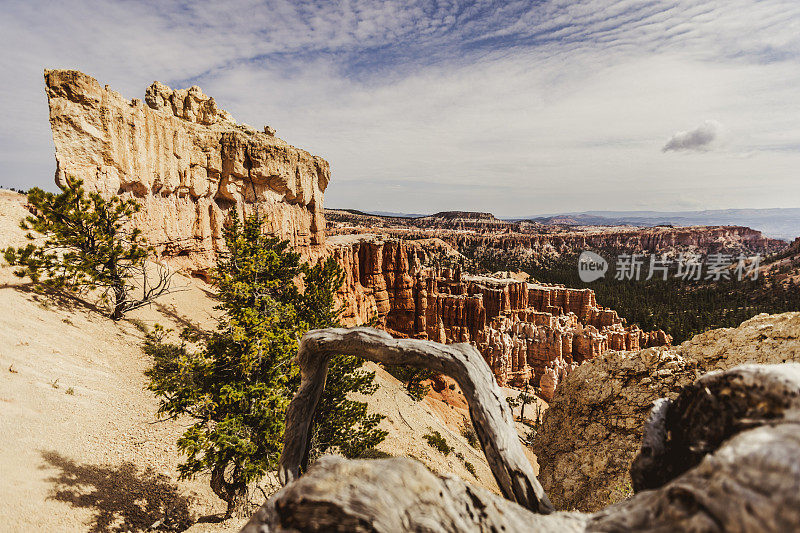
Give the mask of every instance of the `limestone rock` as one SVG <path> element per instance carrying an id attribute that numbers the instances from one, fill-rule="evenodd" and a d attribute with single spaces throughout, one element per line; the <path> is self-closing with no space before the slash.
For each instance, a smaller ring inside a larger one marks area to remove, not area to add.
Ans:
<path id="1" fill-rule="evenodd" d="M 527 278 L 501 273 L 490 276 L 467 275 L 456 269 L 427 266 L 438 251 L 425 241 L 401 241 L 374 235 L 330 236 L 326 253 L 332 255 L 345 270 L 345 281 L 339 293 L 339 299 L 344 305 L 343 322 L 347 325 L 361 325 L 375 320 L 377 324 L 396 336 L 428 339 L 443 343 L 466 342 L 474 344 L 482 354 L 501 385 L 525 386 L 526 381 L 541 387 L 542 396 L 549 401 L 558 383 L 581 362 L 595 358 L 610 349 L 637 350 L 642 347 L 668 345 L 672 339 L 662 331 L 644 332 L 637 327 L 628 327 L 615 311 L 598 307 L 593 290 L 528 283 Z"/>
<path id="2" fill-rule="evenodd" d="M 747 363 L 769 363 L 800 362 L 800 312 L 776 315 L 759 315 L 735 328 L 718 329 L 698 335 L 675 348 L 650 348 L 635 352 L 610 352 L 582 364 L 572 371 L 556 389 L 554 399 L 545 415 L 542 427 L 535 438 L 533 448 L 541 466 L 539 478 L 557 508 L 588 510 L 597 510 L 629 495 L 631 487 L 628 473 L 641 439 L 641 428 L 654 401 L 660 397 L 674 398 L 681 387 L 690 384 L 700 375 L 713 370 L 721 370 Z"/>
<path id="3" fill-rule="evenodd" d="M 240 125 L 197 86 L 176 91 L 156 81 L 146 90 L 144 100 L 127 100 L 118 93 L 100 85 L 94 78 L 75 70 L 46 70 L 45 81 L 50 110 L 50 120 L 56 152 L 56 182 L 62 185 L 68 175 L 83 180 L 86 189 L 107 196 L 115 194 L 137 200 L 142 208 L 133 221 L 154 248 L 157 255 L 175 267 L 201 273 L 213 265 L 215 254 L 222 246 L 221 229 L 227 216 L 258 212 L 264 216 L 271 231 L 289 240 L 303 252 L 324 243 L 323 195 L 330 178 L 329 165 L 325 160 L 278 139 L 271 128 L 261 133 L 246 125 Z"/>

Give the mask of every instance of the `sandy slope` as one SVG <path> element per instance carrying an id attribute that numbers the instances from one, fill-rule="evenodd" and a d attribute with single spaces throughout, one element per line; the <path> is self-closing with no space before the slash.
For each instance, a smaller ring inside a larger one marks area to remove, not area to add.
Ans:
<path id="1" fill-rule="evenodd" d="M 176 521 L 219 513 L 225 508 L 209 489 L 205 478 L 178 482 L 176 467 L 181 459 L 174 443 L 187 424 L 178 421 L 156 422 L 157 399 L 145 389 L 146 380 L 143 374 L 150 361 L 141 351 L 142 329 L 157 323 L 177 329 L 188 322 L 207 329 L 214 327 L 214 312 L 208 286 L 197 280 L 177 276 L 175 284 L 182 289 L 149 308 L 136 311 L 127 319 L 116 324 L 77 302 L 55 303 L 37 296 L 5 266 L 0 268 L 0 395 L 0 531 L 140 531 L 166 516 Z M 401 384 L 378 367 L 379 392 L 368 400 L 373 410 L 388 416 L 381 424 L 391 433 L 380 449 L 392 454 L 415 456 L 437 471 L 455 473 L 474 483 L 494 489 L 494 482 L 481 453 L 467 444 L 457 429 L 463 414 L 434 399 L 414 403 L 402 390 Z M 0 190 L 0 248 L 26 242 L 17 222 L 26 214 L 21 195 Z M 473 477 L 454 454 L 445 457 L 420 438 L 431 429 L 440 431 L 455 450 L 476 467 L 478 478 Z M 222 524 L 198 523 L 190 531 L 237 531 L 243 521 L 232 520 Z"/>

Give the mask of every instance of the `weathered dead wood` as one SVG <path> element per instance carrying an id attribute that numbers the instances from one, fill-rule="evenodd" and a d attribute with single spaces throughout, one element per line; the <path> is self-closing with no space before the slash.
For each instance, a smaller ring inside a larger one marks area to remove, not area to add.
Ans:
<path id="1" fill-rule="evenodd" d="M 350 532 L 387 532 L 463 533 L 474 532 L 555 531 L 569 533 L 583 531 L 587 516 L 577 513 L 534 514 L 518 505 L 484 489 L 471 486 L 455 476 L 437 476 L 417 461 L 406 458 L 371 460 L 345 460 L 331 455 L 318 460 L 307 473 L 275 494 L 253 517 L 243 533 Z"/>
<path id="2" fill-rule="evenodd" d="M 504 497 L 540 514 L 552 512 L 553 508 L 535 476 L 532 466 L 523 451 L 504 395 L 497 384 L 489 367 L 476 348 L 468 344 L 456 344 L 444 345 L 424 340 L 396 339 L 384 331 L 364 327 L 348 329 L 329 329 L 308 331 L 301 340 L 298 355 L 302 379 L 300 388 L 287 410 L 284 446 L 279 468 L 280 480 L 285 484 L 297 479 L 310 442 L 311 422 L 325 383 L 329 358 L 335 354 L 351 355 L 389 365 L 407 365 L 434 370 L 454 378 L 461 389 L 468 404 L 473 423 L 489 465 Z"/>
<path id="3" fill-rule="evenodd" d="M 641 449 L 631 468 L 632 486 L 636 492 L 659 487 L 695 466 L 707 455 L 715 451 L 724 442 L 736 434 L 755 427 L 800 422 L 800 364 L 790 363 L 778 365 L 743 365 L 727 371 L 709 373 L 682 389 L 673 402 L 663 399 L 657 402 L 644 428 Z"/>
<path id="4" fill-rule="evenodd" d="M 587 527 L 591 531 L 630 531 L 779 532 L 796 531 L 800 528 L 800 425 L 788 424 L 768 425 L 738 433 L 701 461 L 699 465 L 657 489 L 640 492 L 630 499 L 607 508 L 593 516 Z"/>
<path id="5" fill-rule="evenodd" d="M 348 461 L 337 458 L 323 458 L 303 477 L 287 485 L 267 501 L 244 528 L 244 533 L 346 531 L 382 532 L 543 531 L 761 531 L 780 532 L 800 529 L 800 364 L 785 364 L 767 366 L 749 365 L 705 376 L 683 389 L 674 401 L 657 401 L 644 432 L 642 451 L 633 472 L 639 492 L 633 497 L 593 515 L 560 512 L 537 514 L 451 476 L 437 476 L 410 459 Z M 464 346 L 441 346 L 420 341 L 397 341 L 376 330 L 361 328 L 351 337 L 348 330 L 318 330 L 301 345 L 303 376 L 302 402 L 295 404 L 285 448 L 295 454 L 284 463 L 285 479 L 294 479 L 306 444 L 294 449 L 292 439 L 307 439 L 308 424 L 303 424 L 323 386 L 312 387 L 330 353 L 349 353 L 378 361 L 421 365 L 457 377 L 469 376 L 462 383 L 478 427 L 478 417 L 487 422 L 479 434 L 488 454 L 499 421 L 510 422 L 496 384 L 472 378 L 476 363 Z M 479 392 L 484 386 L 492 392 L 488 396 Z M 431 358 L 430 349 L 439 354 Z"/>
<path id="6" fill-rule="evenodd" d="M 608 531 L 792 531 L 800 528 L 800 364 L 781 364 L 777 365 L 745 365 L 726 371 L 707 374 L 684 388 L 673 402 L 663 402 L 656 406 L 645 428 L 641 451 L 630 470 L 638 494 L 632 498 L 597 513 L 588 524 L 589 530 Z"/>

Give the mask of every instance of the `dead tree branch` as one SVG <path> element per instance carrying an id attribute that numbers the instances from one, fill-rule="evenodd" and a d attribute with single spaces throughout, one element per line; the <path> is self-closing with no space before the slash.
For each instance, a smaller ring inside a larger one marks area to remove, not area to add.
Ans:
<path id="1" fill-rule="evenodd" d="M 476 350 L 468 345 L 442 345 L 425 341 L 392 339 L 387 333 L 368 328 L 316 330 L 308 333 L 301 342 L 299 353 L 303 385 L 289 407 L 280 476 L 286 486 L 268 500 L 243 528 L 244 533 L 273 533 L 335 531 L 377 532 L 592 531 L 788 531 L 800 528 L 800 364 L 748 365 L 704 376 L 682 390 L 674 401 L 658 401 L 645 428 L 641 451 L 631 471 L 638 494 L 593 515 L 561 512 L 534 513 L 549 504 L 533 474 L 526 469 L 506 403 L 486 364 Z M 331 457 L 321 459 L 301 478 L 297 479 L 308 442 L 309 425 L 324 385 L 328 357 L 337 352 L 388 364 L 406 364 L 435 370 L 454 377 L 463 389 L 483 448 L 507 500 L 472 486 L 455 477 L 435 475 L 413 459 L 399 459 L 350 461 Z"/>
<path id="2" fill-rule="evenodd" d="M 532 466 L 523 451 L 505 398 L 487 364 L 477 349 L 468 344 L 456 344 L 444 345 L 429 341 L 409 339 L 395 339 L 384 331 L 364 327 L 348 329 L 328 329 L 308 331 L 301 340 L 298 355 L 302 378 L 300 389 L 287 410 L 284 446 L 279 469 L 280 480 L 285 484 L 297 479 L 310 442 L 311 424 L 317 404 L 324 387 L 329 357 L 335 354 L 350 355 L 389 365 L 406 365 L 433 370 L 452 377 L 463 391 L 476 431 L 490 467 L 504 496 L 530 510 L 545 514 L 552 512 L 553 508 L 535 476 Z"/>

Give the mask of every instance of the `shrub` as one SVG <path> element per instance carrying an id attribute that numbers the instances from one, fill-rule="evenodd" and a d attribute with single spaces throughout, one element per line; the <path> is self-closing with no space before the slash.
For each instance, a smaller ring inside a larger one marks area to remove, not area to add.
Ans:
<path id="1" fill-rule="evenodd" d="M 472 448 L 480 449 L 480 443 L 476 432 L 474 428 L 470 422 L 465 420 L 465 424 L 462 430 L 462 435 L 468 443 Z"/>
<path id="2" fill-rule="evenodd" d="M 22 229 L 34 231 L 45 236 L 43 244 L 30 243 L 22 248 L 7 247 L 4 251 L 6 262 L 19 267 L 14 273 L 20 277 L 29 277 L 37 289 L 51 292 L 66 291 L 80 293 L 85 290 L 101 289 L 103 303 L 107 305 L 111 319 L 118 320 L 127 312 L 146 305 L 169 290 L 171 276 L 166 269 L 159 268 L 156 283 L 148 279 L 146 268 L 147 249 L 138 229 L 129 229 L 128 218 L 140 208 L 133 200 L 123 201 L 115 196 L 106 201 L 97 193 L 86 194 L 79 180 L 68 179 L 65 189 L 59 194 L 49 193 L 34 187 L 26 195 L 34 214 L 20 223 Z M 141 296 L 133 296 L 136 289 L 141 287 Z M 36 238 L 30 232 L 26 235 L 32 241 Z M 137 288 L 135 278 L 141 280 Z"/>
<path id="3" fill-rule="evenodd" d="M 426 396 L 430 389 L 430 386 L 422 384 L 422 381 L 429 379 L 435 375 L 433 371 L 406 365 L 386 365 L 386 370 L 397 379 L 404 383 L 406 391 L 413 400 L 420 401 Z"/>
<path id="4" fill-rule="evenodd" d="M 476 472 L 476 470 L 474 466 L 471 462 L 465 460 L 464 465 L 467 471 L 475 477 L 477 477 Z"/>
<path id="5" fill-rule="evenodd" d="M 446 456 L 454 451 L 452 447 L 448 444 L 443 436 L 437 431 L 432 430 L 427 434 L 422 437 L 428 442 L 428 444 L 432 447 L 436 449 L 444 455 Z"/>
<path id="6" fill-rule="evenodd" d="M 164 342 L 165 331 L 159 326 L 146 337 L 145 350 L 155 361 L 147 374 L 150 379 L 149 388 L 160 397 L 160 415 L 172 417 L 187 415 L 195 420 L 178 441 L 178 446 L 188 459 L 179 467 L 181 478 L 189 478 L 200 472 L 210 471 L 213 491 L 228 504 L 226 515 L 231 516 L 247 502 L 247 486 L 275 468 L 281 451 L 286 407 L 301 381 L 294 359 L 299 337 L 311 327 L 325 327 L 336 324 L 338 313 L 332 305 L 341 280 L 341 269 L 331 260 L 310 267 L 301 265 L 299 255 L 290 250 L 287 242 L 263 233 L 261 220 L 254 215 L 243 222 L 232 219 L 223 231 L 228 252 L 219 256 L 213 275 L 222 314 L 216 331 L 206 336 L 185 330 L 180 344 Z M 374 391 L 373 374 L 361 371 L 355 358 L 334 357 L 331 362 L 325 391 L 315 416 L 316 428 L 311 442 L 317 453 L 332 449 L 351 456 L 363 453 L 382 441 L 386 433 L 376 428 L 381 416 L 366 414 L 366 403 L 347 400 L 346 393 L 353 391 L 369 394 Z M 299 276 L 304 280 L 305 294 L 299 293 L 295 280 Z M 196 352 L 189 349 L 188 340 L 200 345 Z"/>

